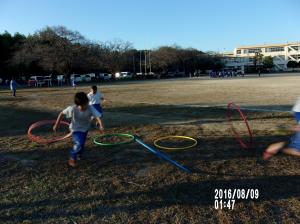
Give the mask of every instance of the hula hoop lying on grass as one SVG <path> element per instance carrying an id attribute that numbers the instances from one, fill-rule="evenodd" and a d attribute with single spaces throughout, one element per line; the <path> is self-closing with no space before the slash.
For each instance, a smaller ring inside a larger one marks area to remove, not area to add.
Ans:
<path id="1" fill-rule="evenodd" d="M 192 171 L 186 167 L 182 165 L 176 161 L 172 159 L 165 153 L 159 151 L 146 144 L 140 139 L 136 137 L 135 136 L 135 141 L 143 146 L 149 151 L 160 158 L 174 165 L 180 169 L 188 173 L 192 173 Z"/>
<path id="2" fill-rule="evenodd" d="M 66 135 L 59 137 L 55 137 L 51 139 L 47 139 L 41 136 L 34 135 L 32 132 L 33 132 L 33 130 L 39 127 L 41 127 L 45 125 L 50 125 L 48 124 L 54 125 L 56 121 L 57 120 L 43 120 L 32 124 L 29 128 L 28 131 L 28 136 L 30 140 L 41 144 L 47 144 L 56 142 L 64 140 L 70 137 L 71 136 L 71 132 Z M 67 126 L 68 128 L 69 124 L 69 123 L 64 121 L 60 121 L 59 125 Z"/>
<path id="3" fill-rule="evenodd" d="M 246 116 L 244 115 L 239 106 L 234 103 L 229 103 L 227 107 L 227 117 L 229 122 L 231 126 L 231 129 L 234 134 L 236 138 L 236 139 L 242 148 L 247 149 L 251 148 L 253 144 L 253 135 L 250 127 Z M 247 129 L 249 136 L 249 141 L 247 142 L 243 141 L 240 135 L 236 129 L 234 127 L 232 121 L 232 110 L 237 110 Z"/>
<path id="4" fill-rule="evenodd" d="M 133 142 L 135 137 L 133 135 L 124 133 L 117 133 L 113 134 L 106 134 L 98 136 L 97 135 L 94 139 L 94 143 L 98 145 L 105 146 L 112 146 L 126 144 Z M 108 137 L 124 137 L 128 139 L 129 140 L 113 143 L 108 143 L 98 141 L 102 138 L 103 140 L 103 138 L 107 138 Z"/>
<path id="5" fill-rule="evenodd" d="M 174 151 L 178 150 L 182 150 L 191 148 L 197 145 L 197 140 L 193 138 L 186 136 L 179 136 L 176 135 L 172 136 L 167 136 L 159 138 L 154 141 L 154 145 L 158 148 L 168 150 Z M 166 147 L 159 144 L 160 140 L 161 141 L 167 139 L 180 139 L 189 140 L 193 143 L 192 144 L 187 146 L 181 147 Z"/>

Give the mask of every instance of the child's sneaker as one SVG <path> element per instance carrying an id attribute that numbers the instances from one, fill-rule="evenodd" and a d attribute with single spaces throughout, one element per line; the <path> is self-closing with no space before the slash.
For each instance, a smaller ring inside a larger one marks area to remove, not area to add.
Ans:
<path id="1" fill-rule="evenodd" d="M 68 165 L 72 167 L 75 167 L 76 165 L 76 161 L 72 158 L 70 158 L 68 162 Z"/>

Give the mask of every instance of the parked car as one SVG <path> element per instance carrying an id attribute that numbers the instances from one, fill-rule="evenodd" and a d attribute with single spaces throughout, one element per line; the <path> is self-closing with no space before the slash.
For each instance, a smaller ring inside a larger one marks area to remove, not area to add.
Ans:
<path id="1" fill-rule="evenodd" d="M 87 74 L 85 75 L 81 75 L 82 81 L 85 82 L 91 82 L 92 80 L 91 76 Z"/>
<path id="2" fill-rule="evenodd" d="M 57 82 L 59 82 L 64 83 L 65 81 L 65 76 L 63 75 L 57 75 L 56 78 Z"/>
<path id="3" fill-rule="evenodd" d="M 44 80 L 47 85 L 48 86 L 52 86 L 52 82 L 53 78 L 52 80 L 52 74 L 48 76 L 46 76 L 45 75 Z"/>
<path id="4" fill-rule="evenodd" d="M 166 72 L 168 73 L 163 73 L 161 76 L 161 77 L 166 78 L 171 78 L 175 77 L 175 73 L 173 72 Z"/>
<path id="5" fill-rule="evenodd" d="M 77 74 L 73 74 L 70 76 L 71 80 L 74 80 L 76 82 L 82 82 L 83 80 L 81 75 Z"/>
<path id="6" fill-rule="evenodd" d="M 121 73 L 120 72 L 116 72 L 114 75 L 115 80 L 116 79 L 120 79 L 121 77 Z"/>
<path id="7" fill-rule="evenodd" d="M 99 76 L 99 80 L 103 81 L 107 81 L 112 79 L 112 74 L 106 73 L 100 73 Z"/>
<path id="8" fill-rule="evenodd" d="M 129 72 L 121 72 L 120 74 L 121 76 L 120 77 L 125 79 L 128 78 L 132 78 L 133 76 L 133 74 Z"/>
<path id="9" fill-rule="evenodd" d="M 45 84 L 46 83 L 43 76 L 31 76 L 29 80 L 28 81 L 28 86 L 41 86 Z"/>
<path id="10" fill-rule="evenodd" d="M 95 81 L 96 79 L 96 74 L 94 73 L 89 73 L 85 75 L 89 75 L 91 77 L 91 81 Z"/>
<path id="11" fill-rule="evenodd" d="M 119 72 L 115 73 L 115 79 L 125 79 L 132 78 L 133 77 L 132 73 L 128 72 Z"/>

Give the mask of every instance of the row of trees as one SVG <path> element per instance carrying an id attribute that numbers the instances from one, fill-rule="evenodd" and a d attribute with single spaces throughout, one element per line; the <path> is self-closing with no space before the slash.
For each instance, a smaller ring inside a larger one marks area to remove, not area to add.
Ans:
<path id="1" fill-rule="evenodd" d="M 253 62 L 255 69 L 259 69 L 263 68 L 266 69 L 270 69 L 274 67 L 274 65 L 273 58 L 270 56 L 265 56 L 262 54 L 257 52 L 256 54 L 255 52 L 255 55 L 253 59 L 254 60 Z"/>
<path id="2" fill-rule="evenodd" d="M 120 71 L 140 72 L 143 64 L 142 72 L 149 71 L 160 73 L 173 72 L 179 71 L 187 74 L 192 73 L 197 70 L 216 69 L 222 68 L 222 64 L 219 57 L 212 54 L 208 54 L 193 48 L 182 48 L 178 46 L 164 46 L 148 51 L 139 51 L 135 49 L 131 43 L 119 40 L 115 40 L 110 42 L 101 43 L 89 41 L 77 31 L 73 31 L 61 26 L 56 27 L 47 27 L 31 35 L 25 36 L 18 33 L 12 35 L 6 32 L 0 36 L 0 50 L 1 54 L 0 61 L 0 74 L 2 77 L 16 75 L 51 74 L 62 74 L 69 75 L 73 73 L 106 72 L 114 73 Z"/>

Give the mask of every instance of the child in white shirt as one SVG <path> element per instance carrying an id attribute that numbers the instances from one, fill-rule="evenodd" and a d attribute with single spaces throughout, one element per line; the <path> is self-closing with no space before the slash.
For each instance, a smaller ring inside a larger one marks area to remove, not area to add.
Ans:
<path id="1" fill-rule="evenodd" d="M 89 105 L 93 106 L 98 112 L 102 114 L 103 117 L 103 112 L 101 104 L 101 102 L 105 100 L 103 96 L 100 91 L 97 91 L 97 86 L 92 86 L 91 89 L 90 93 L 88 93 L 89 103 Z"/>
<path id="2" fill-rule="evenodd" d="M 72 134 L 74 145 L 70 153 L 71 155 L 68 164 L 73 167 L 76 167 L 76 162 L 79 156 L 83 153 L 87 135 L 90 125 L 91 119 L 92 117 L 96 118 L 96 119 L 99 124 L 99 129 L 102 133 L 104 130 L 102 119 L 101 121 L 102 114 L 98 112 L 95 108 L 89 105 L 89 100 L 85 92 L 79 92 L 75 94 L 74 101 L 75 105 L 70 106 L 65 109 L 60 113 L 54 126 L 52 130 L 56 131 L 58 125 L 62 119 L 64 115 L 72 120 L 69 127 Z"/>

